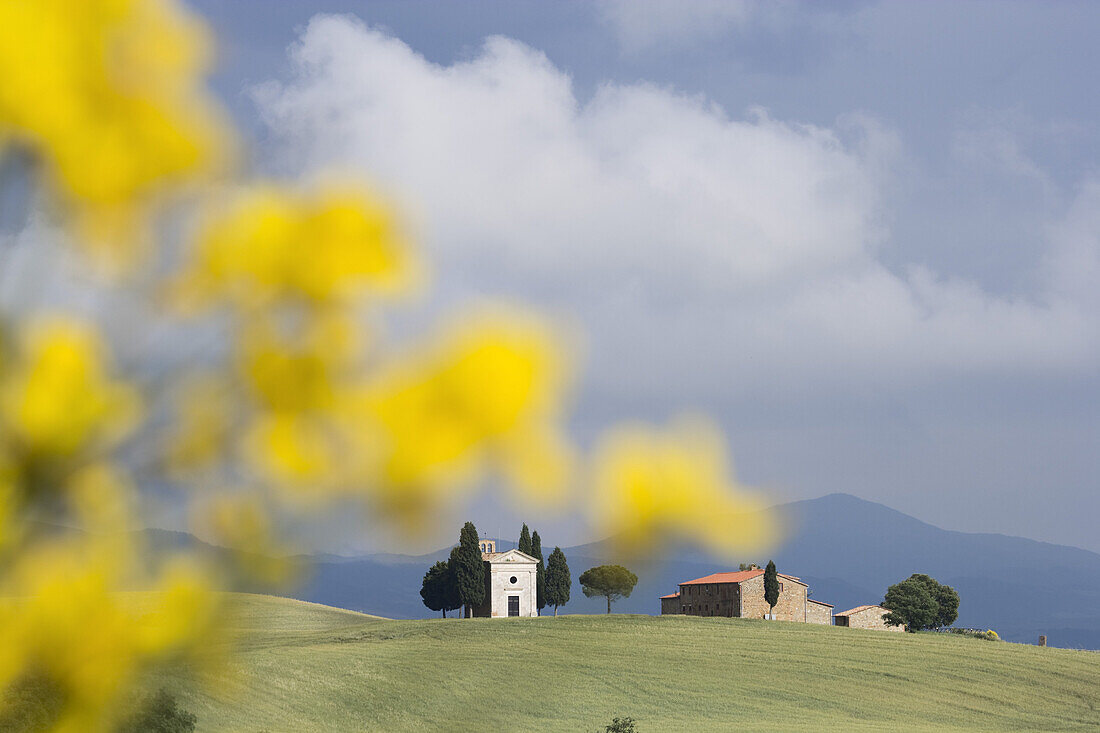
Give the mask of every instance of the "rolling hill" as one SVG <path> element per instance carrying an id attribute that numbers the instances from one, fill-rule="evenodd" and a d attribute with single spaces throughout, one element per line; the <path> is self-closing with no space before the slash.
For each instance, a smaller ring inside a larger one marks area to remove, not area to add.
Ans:
<path id="1" fill-rule="evenodd" d="M 1096 730 L 1100 725 L 1100 666 L 1095 652 L 1042 648 L 938 634 L 901 634 L 758 620 L 614 615 L 513 619 L 387 620 L 286 599 L 241 594 L 237 612 L 226 617 L 240 635 L 232 663 L 198 689 L 169 674 L 156 681 L 177 693 L 183 706 L 197 715 L 199 731 L 495 730 L 598 731 L 615 716 L 636 717 L 639 731 L 692 730 Z"/>
<path id="2" fill-rule="evenodd" d="M 944 530 L 884 506 L 842 493 L 780 506 L 792 525 L 790 539 L 772 555 L 781 570 L 805 578 L 815 598 L 835 605 L 838 610 L 881 601 L 887 587 L 915 572 L 925 572 L 958 589 L 962 598 L 958 625 L 996 629 L 1005 639 L 1033 643 L 1041 633 L 1055 646 L 1100 649 L 1100 555 L 1076 548 L 995 534 L 966 533 Z M 426 556 L 370 555 L 357 558 L 313 558 L 313 572 L 306 584 L 294 592 L 293 597 L 394 618 L 422 618 L 432 616 L 419 599 L 421 576 L 434 561 L 447 558 L 449 547 Z M 670 552 L 657 564 L 636 570 L 641 580 L 631 597 L 616 603 L 615 611 L 631 613 L 659 614 L 659 596 L 676 591 L 677 583 L 730 567 L 686 548 Z M 609 557 L 603 542 L 564 548 L 574 579 L 586 568 L 603 562 Z M 575 582 L 569 603 L 563 610 L 569 613 L 601 613 L 603 600 L 585 598 Z M 548 551 L 554 538 L 546 538 Z"/>

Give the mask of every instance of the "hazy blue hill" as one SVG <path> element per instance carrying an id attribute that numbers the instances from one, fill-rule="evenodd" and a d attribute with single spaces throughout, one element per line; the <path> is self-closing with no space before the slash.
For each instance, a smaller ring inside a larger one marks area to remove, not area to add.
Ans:
<path id="1" fill-rule="evenodd" d="M 965 533 L 940 529 L 879 504 L 836 493 L 819 499 L 788 504 L 785 508 L 796 527 L 791 539 L 776 555 L 777 563 L 801 575 L 816 578 L 836 578 L 878 595 L 865 603 L 880 600 L 887 586 L 913 572 L 925 572 L 958 589 L 961 599 L 959 625 L 993 627 L 1009 639 L 1031 641 L 1044 632 L 1058 645 L 1100 648 L 1100 555 L 1082 549 L 996 534 Z M 833 588 L 827 580 L 821 580 L 814 597 L 830 602 L 829 593 L 835 590 L 839 607 L 854 601 L 843 588 Z"/>
<path id="2" fill-rule="evenodd" d="M 1010 640 L 1034 642 L 1039 634 L 1046 634 L 1054 645 L 1100 649 L 1100 555 L 1080 549 L 1001 535 L 956 532 L 941 529 L 887 507 L 844 494 L 837 494 L 781 506 L 793 527 L 790 539 L 773 555 L 781 571 L 800 576 L 810 584 L 815 599 L 834 604 L 838 611 L 860 604 L 880 602 L 887 586 L 915 572 L 925 572 L 957 588 L 963 598 L 958 625 L 993 628 Z M 424 556 L 380 554 L 354 558 L 315 557 L 313 577 L 294 597 L 394 618 L 432 616 L 419 600 L 421 576 L 434 561 L 447 558 L 449 547 Z M 633 568 L 641 578 L 632 596 L 616 603 L 617 612 L 659 613 L 659 596 L 676 591 L 678 582 L 731 568 L 691 549 L 673 549 L 658 564 Z M 609 558 L 605 542 L 564 548 L 574 579 L 586 569 Z M 602 599 L 586 599 L 575 582 L 567 613 L 600 613 L 606 608 Z M 512 547 L 512 542 L 500 541 L 500 548 Z M 764 557 L 745 560 L 767 561 Z"/>

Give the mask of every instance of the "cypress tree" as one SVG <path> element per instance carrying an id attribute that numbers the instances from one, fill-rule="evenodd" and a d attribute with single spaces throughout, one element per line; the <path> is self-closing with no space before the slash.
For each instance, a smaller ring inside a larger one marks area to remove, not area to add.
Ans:
<path id="1" fill-rule="evenodd" d="M 774 614 L 774 607 L 778 601 L 779 597 L 779 585 L 776 567 L 774 561 L 770 560 L 766 567 L 764 575 L 764 597 L 770 608 L 769 616 Z"/>
<path id="2" fill-rule="evenodd" d="M 559 607 L 568 603 L 570 595 L 571 579 L 566 558 L 560 547 L 555 547 L 548 559 L 545 582 L 546 586 L 545 598 L 548 604 L 553 606 L 555 617 Z"/>
<path id="3" fill-rule="evenodd" d="M 518 546 L 518 550 L 528 555 L 532 555 L 532 541 L 528 526 L 524 523 L 521 530 Z"/>
<path id="4" fill-rule="evenodd" d="M 459 599 L 466 608 L 466 617 L 472 617 L 473 609 L 483 604 L 485 593 L 485 581 L 484 566 L 476 529 L 472 522 L 466 522 L 461 530 L 459 545 L 452 554 Z"/>
<path id="5" fill-rule="evenodd" d="M 538 615 L 541 615 L 541 610 L 547 605 L 546 598 L 546 588 L 545 565 L 543 561 L 543 557 L 541 545 L 541 539 L 537 531 L 532 533 L 531 544 L 532 549 L 530 554 L 538 560 L 536 568 L 536 603 Z"/>

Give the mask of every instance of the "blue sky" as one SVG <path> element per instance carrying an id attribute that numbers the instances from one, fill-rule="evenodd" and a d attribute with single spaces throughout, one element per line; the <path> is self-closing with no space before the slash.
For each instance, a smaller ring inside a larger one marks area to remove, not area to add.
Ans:
<path id="1" fill-rule="evenodd" d="M 253 138 L 255 166 L 266 173 L 306 176 L 333 166 L 365 177 L 402 197 L 436 266 L 439 292 L 423 311 L 440 314 L 482 297 L 528 300 L 583 332 L 584 376 L 576 396 L 574 430 L 582 443 L 617 419 L 665 420 L 684 409 L 712 413 L 725 427 L 739 476 L 783 501 L 845 490 L 948 528 L 1020 535 L 1100 550 L 1100 295 L 1100 45 L 1100 5 L 1095 3 L 867 2 L 296 2 L 192 2 L 214 23 L 223 47 L 215 87 Z M 523 514 L 488 501 L 462 510 L 507 533 Z M 587 540 L 586 529 L 565 519 L 547 525 L 550 545 Z"/>

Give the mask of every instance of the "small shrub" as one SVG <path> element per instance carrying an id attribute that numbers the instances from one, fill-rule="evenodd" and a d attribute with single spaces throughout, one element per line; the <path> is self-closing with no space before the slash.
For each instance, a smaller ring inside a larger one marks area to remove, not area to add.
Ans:
<path id="1" fill-rule="evenodd" d="M 118 733 L 194 733 L 196 722 L 196 715 L 178 707 L 175 697 L 162 688 L 150 700 L 143 704 L 137 713 L 117 728 Z"/>
<path id="2" fill-rule="evenodd" d="M 990 629 L 983 631 L 979 629 L 957 628 L 952 627 L 946 630 L 950 633 L 967 636 L 973 638 L 992 641 L 1001 641 L 999 635 L 994 630 Z"/>
<path id="3" fill-rule="evenodd" d="M 54 726 L 60 714 L 64 699 L 64 691 L 56 682 L 45 676 L 31 674 L 24 676 L 12 684 L 5 690 L 0 689 L 0 731 L 18 733 L 49 730 Z"/>
<path id="4" fill-rule="evenodd" d="M 605 729 L 605 733 L 636 733 L 635 719 L 628 717 L 621 718 L 615 717 L 611 724 L 607 725 Z"/>

